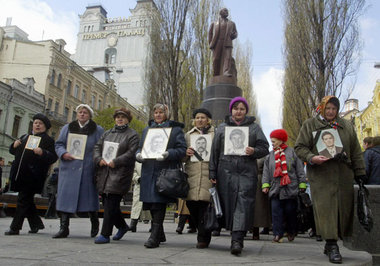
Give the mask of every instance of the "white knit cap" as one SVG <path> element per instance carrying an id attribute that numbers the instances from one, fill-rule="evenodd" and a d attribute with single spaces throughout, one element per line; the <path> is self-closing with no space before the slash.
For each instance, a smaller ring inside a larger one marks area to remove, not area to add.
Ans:
<path id="1" fill-rule="evenodd" d="M 76 111 L 77 113 L 79 109 L 86 108 L 90 113 L 91 117 L 93 117 L 94 112 L 93 110 L 89 105 L 85 104 L 81 104 L 76 107 Z"/>

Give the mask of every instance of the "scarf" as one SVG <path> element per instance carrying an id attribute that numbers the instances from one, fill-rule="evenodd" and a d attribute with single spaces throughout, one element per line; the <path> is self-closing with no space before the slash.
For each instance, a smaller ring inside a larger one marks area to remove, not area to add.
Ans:
<path id="1" fill-rule="evenodd" d="M 281 176 L 280 185 L 283 186 L 287 185 L 291 183 L 291 181 L 288 175 L 287 168 L 286 157 L 284 151 L 287 147 L 288 146 L 284 143 L 278 147 L 274 149 L 275 163 L 275 168 L 274 175 L 272 175 L 276 178 Z"/>
<path id="2" fill-rule="evenodd" d="M 125 130 L 123 129 L 128 128 L 128 124 L 124 124 L 126 125 L 119 126 L 115 125 L 115 129 L 118 130 Z"/>
<path id="3" fill-rule="evenodd" d="M 339 125 L 335 118 L 333 121 L 328 121 L 324 118 L 325 114 L 325 109 L 326 105 L 332 97 L 333 98 L 337 98 L 334 96 L 331 95 L 323 97 L 320 103 L 317 107 L 316 110 L 317 114 L 318 114 L 321 116 L 322 120 L 328 123 L 331 128 L 337 129 L 337 125 L 338 127 Z"/>

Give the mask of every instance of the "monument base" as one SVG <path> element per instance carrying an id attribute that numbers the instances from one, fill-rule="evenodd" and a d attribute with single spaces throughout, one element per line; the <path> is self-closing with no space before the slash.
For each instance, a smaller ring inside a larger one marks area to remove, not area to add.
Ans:
<path id="1" fill-rule="evenodd" d="M 234 84 L 218 83 L 220 84 L 214 84 L 210 85 L 204 89 L 203 96 L 203 100 L 201 106 L 205 108 L 211 112 L 214 123 L 218 125 L 224 121 L 226 116 L 229 115 L 229 104 L 232 98 L 242 95 L 242 90 Z"/>

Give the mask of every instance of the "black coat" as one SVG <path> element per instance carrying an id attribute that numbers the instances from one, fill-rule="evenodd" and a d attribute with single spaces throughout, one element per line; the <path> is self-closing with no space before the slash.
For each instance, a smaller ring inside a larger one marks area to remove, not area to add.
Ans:
<path id="1" fill-rule="evenodd" d="M 377 146 L 369 148 L 364 152 L 364 159 L 366 167 L 366 172 L 368 180 L 367 184 L 371 184 L 372 185 L 374 184 L 379 185 L 380 183 L 380 146 Z"/>
<path id="2" fill-rule="evenodd" d="M 21 136 L 21 143 L 17 148 L 13 148 L 13 142 L 8 150 L 11 154 L 15 155 L 15 159 L 12 165 L 10 177 L 11 183 L 11 190 L 19 192 L 21 191 L 37 193 L 41 193 L 51 164 L 55 163 L 58 158 L 55 152 L 54 141 L 46 132 L 35 135 L 41 137 L 39 147 L 43 150 L 43 154 L 40 156 L 35 154 L 32 150 L 24 149 L 29 136 L 28 134 Z"/>

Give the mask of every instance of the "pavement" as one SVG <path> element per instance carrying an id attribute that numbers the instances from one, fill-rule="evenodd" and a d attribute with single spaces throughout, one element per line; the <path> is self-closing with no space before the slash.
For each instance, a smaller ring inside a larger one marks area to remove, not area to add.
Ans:
<path id="1" fill-rule="evenodd" d="M 68 238 L 62 239 L 52 239 L 52 236 L 59 230 L 59 219 L 43 220 L 46 228 L 35 234 L 28 234 L 29 227 L 26 220 L 23 229 L 18 236 L 5 236 L 3 232 L 8 229 L 11 222 L 11 217 L 0 218 L 0 265 L 53 265 L 57 266 L 64 265 L 163 265 L 167 264 L 182 265 L 277 265 L 281 266 L 294 265 L 330 265 L 327 256 L 323 254 L 324 242 L 317 242 L 314 238 L 310 238 L 306 235 L 300 235 L 291 243 L 285 238 L 283 243 L 271 243 L 273 235 L 260 235 L 260 241 L 251 240 L 253 235 L 248 234 L 244 242 L 244 249 L 240 256 L 230 255 L 230 235 L 228 231 L 222 231 L 220 237 L 213 237 L 209 249 L 195 249 L 196 234 L 188 234 L 186 228 L 181 236 L 175 232 L 177 224 L 173 222 L 165 222 L 164 225 L 167 241 L 161 244 L 159 248 L 147 249 L 143 245 L 149 236 L 148 232 L 150 225 L 141 223 L 138 224 L 136 233 L 129 232 L 119 241 L 112 241 L 108 244 L 94 244 L 94 239 L 90 237 L 90 222 L 88 218 L 75 218 L 70 220 L 70 234 Z M 340 250 L 343 257 L 343 265 L 372 265 L 372 258 L 369 253 L 362 251 L 353 251 L 343 247 L 343 243 L 339 241 Z"/>

